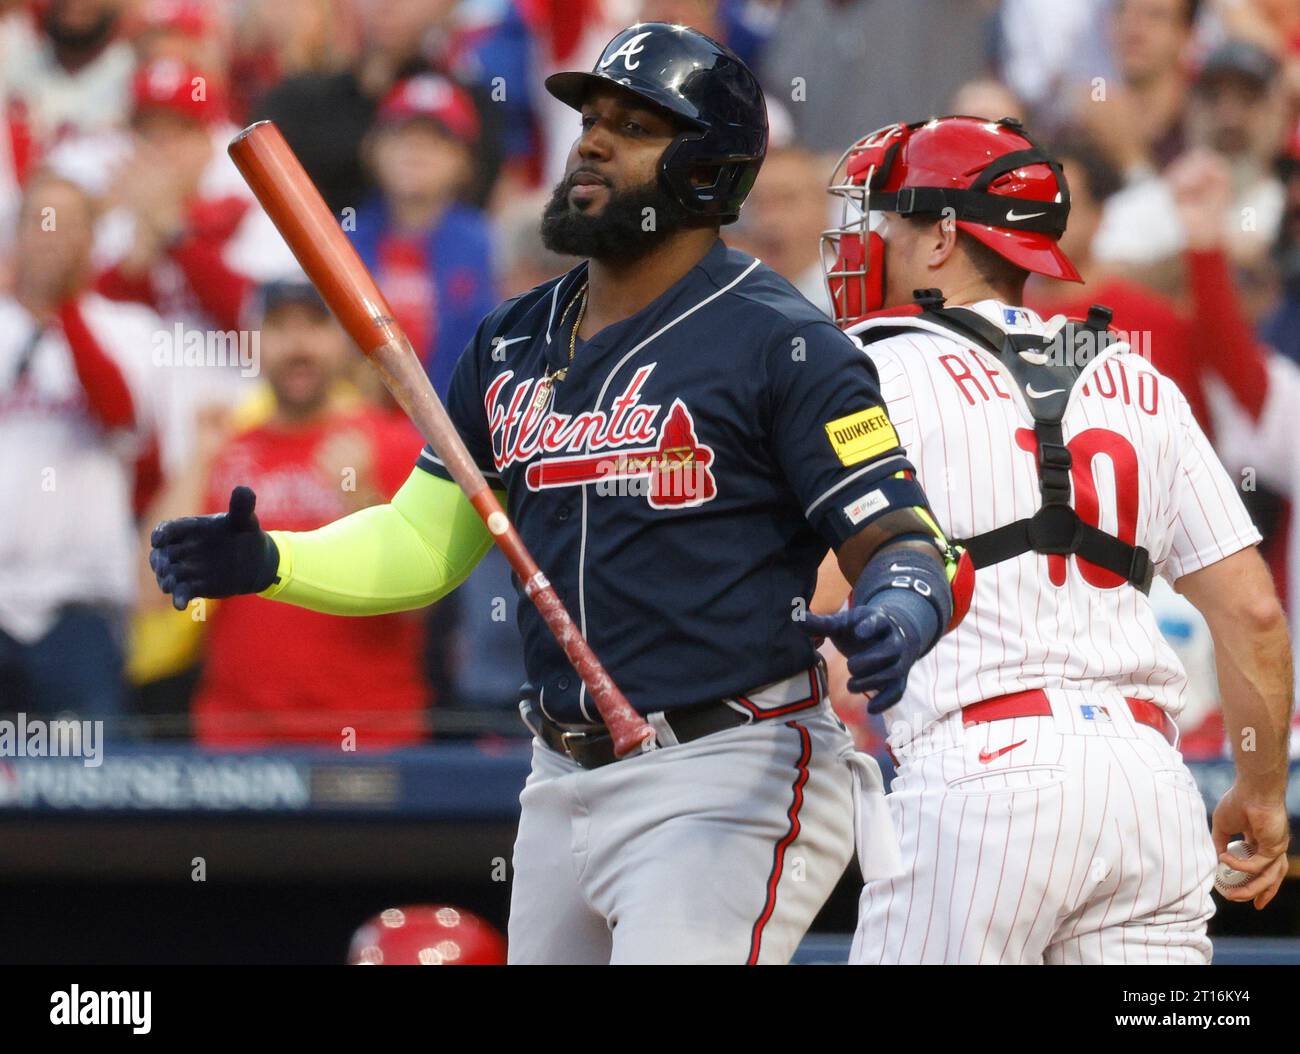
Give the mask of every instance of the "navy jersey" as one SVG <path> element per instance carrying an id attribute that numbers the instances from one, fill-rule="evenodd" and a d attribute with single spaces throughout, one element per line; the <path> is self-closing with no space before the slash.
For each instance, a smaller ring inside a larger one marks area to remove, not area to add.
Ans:
<path id="1" fill-rule="evenodd" d="M 824 554 L 891 509 L 926 504 L 884 409 L 874 368 L 858 346 L 770 268 L 718 241 L 696 267 L 643 310 L 578 344 L 571 364 L 568 345 L 576 309 L 563 316 L 585 283 L 587 264 L 504 304 L 486 318 L 455 368 L 447 401 L 450 415 L 490 484 L 506 489 L 508 510 L 527 545 L 620 689 L 642 714 L 733 696 L 807 669 L 815 660 L 814 648 L 793 618 L 811 597 Z M 599 720 L 585 688 L 531 603 L 519 608 L 527 672 L 547 714 L 563 723 Z M 449 480 L 443 465 L 426 447 L 419 467 Z M 547 383 L 542 376 L 568 368 L 562 380 Z"/>

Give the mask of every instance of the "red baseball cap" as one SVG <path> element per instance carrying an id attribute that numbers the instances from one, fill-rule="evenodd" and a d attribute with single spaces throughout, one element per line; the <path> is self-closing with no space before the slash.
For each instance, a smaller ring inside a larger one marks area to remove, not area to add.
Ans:
<path id="1" fill-rule="evenodd" d="M 132 19 L 133 32 L 137 34 L 158 30 L 170 30 L 199 40 L 209 35 L 214 27 L 204 0 L 146 0 L 135 12 Z"/>
<path id="2" fill-rule="evenodd" d="M 384 127 L 418 118 L 432 120 L 454 138 L 472 146 L 480 135 L 480 122 L 473 102 L 468 92 L 446 77 L 431 72 L 406 78 L 395 85 L 381 103 L 377 117 L 378 123 Z"/>
<path id="3" fill-rule="evenodd" d="M 137 70 L 132 83 L 133 117 L 151 111 L 166 111 L 190 118 L 205 126 L 221 119 L 225 115 L 224 102 L 216 82 L 196 68 L 172 59 L 158 59 L 144 65 Z"/>

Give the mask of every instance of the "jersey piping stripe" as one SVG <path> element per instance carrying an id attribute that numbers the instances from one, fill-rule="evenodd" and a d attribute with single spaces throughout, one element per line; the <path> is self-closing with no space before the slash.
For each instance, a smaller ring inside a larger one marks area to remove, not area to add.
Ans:
<path id="1" fill-rule="evenodd" d="M 546 328 L 545 339 L 548 345 L 552 342 L 551 338 L 552 328 L 555 316 L 559 289 L 563 282 L 557 282 L 552 293 L 550 311 Z"/>
<path id="2" fill-rule="evenodd" d="M 580 629 L 583 639 L 587 638 L 587 625 L 585 605 L 585 561 L 587 542 L 588 514 L 588 489 L 585 485 L 580 488 L 581 514 L 578 586 L 578 600 L 580 620 Z M 596 719 L 591 714 L 587 706 L 585 681 L 579 681 L 579 704 L 581 713 L 586 720 L 594 723 Z"/>
<path id="3" fill-rule="evenodd" d="M 631 358 L 646 346 L 683 320 L 733 288 L 746 278 L 762 261 L 755 259 L 743 272 L 730 282 L 683 312 L 629 350 L 615 365 L 608 374 L 595 403 L 593 411 L 598 410 L 614 377 Z M 587 439 L 587 452 L 590 453 L 590 435 Z"/>
<path id="4" fill-rule="evenodd" d="M 750 948 L 745 965 L 757 965 L 760 956 L 763 931 L 775 912 L 778 887 L 783 868 L 785 852 L 797 838 L 801 830 L 800 813 L 804 799 L 804 790 L 809 777 L 809 766 L 811 755 L 811 737 L 807 729 L 796 721 L 789 721 L 786 726 L 795 729 L 800 734 L 801 752 L 795 766 L 796 774 L 792 787 L 792 799 L 788 814 L 788 829 L 774 848 L 772 868 L 767 883 L 767 891 L 763 910 L 755 921 L 752 931 Z"/>
<path id="5" fill-rule="evenodd" d="M 805 510 L 805 517 L 809 518 L 814 510 L 823 502 L 850 483 L 867 473 L 876 471 L 894 461 L 904 461 L 903 455 L 895 455 L 883 461 L 874 461 L 837 483 L 815 499 Z"/>
<path id="6" fill-rule="evenodd" d="M 432 463 L 444 469 L 448 468 L 443 460 L 422 450 L 418 460 Z M 501 480 L 499 473 L 494 471 L 480 469 L 480 473 L 487 479 Z"/>
<path id="7" fill-rule="evenodd" d="M 762 262 L 755 259 L 743 272 L 731 281 L 674 318 L 628 351 L 613 367 L 605 378 L 592 410 L 598 411 L 614 378 L 626 363 L 642 349 L 680 322 L 733 288 L 746 278 Z M 585 602 L 585 559 L 587 528 L 588 487 L 584 484 L 581 488 L 582 514 L 578 576 L 579 627 L 584 639 L 588 635 Z M 579 683 L 579 703 L 582 713 L 590 720 L 586 704 L 586 683 Z M 591 440 L 588 434 L 585 445 L 585 453 L 591 454 Z"/>
<path id="8" fill-rule="evenodd" d="M 810 696 L 778 708 L 766 709 L 759 706 L 746 697 L 738 695 L 733 698 L 752 714 L 756 720 L 770 719 L 811 708 L 821 702 L 819 679 L 815 667 L 807 670 L 810 683 Z"/>

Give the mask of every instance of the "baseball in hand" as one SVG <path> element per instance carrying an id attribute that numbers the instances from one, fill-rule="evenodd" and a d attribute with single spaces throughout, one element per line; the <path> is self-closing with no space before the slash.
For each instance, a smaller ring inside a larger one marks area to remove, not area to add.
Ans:
<path id="1" fill-rule="evenodd" d="M 1238 870 L 1220 862 L 1217 867 L 1215 879 L 1215 885 L 1221 892 L 1245 885 L 1253 876 L 1245 872 Z M 1244 840 L 1234 840 L 1227 845 L 1227 852 L 1231 855 L 1240 859 L 1246 859 L 1254 856 L 1254 851 Z"/>

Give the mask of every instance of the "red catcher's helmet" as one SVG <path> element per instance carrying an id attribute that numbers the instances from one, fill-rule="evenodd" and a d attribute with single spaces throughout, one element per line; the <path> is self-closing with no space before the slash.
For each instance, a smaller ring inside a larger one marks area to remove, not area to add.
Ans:
<path id="1" fill-rule="evenodd" d="M 504 965 L 506 961 L 506 944 L 502 936 L 481 918 L 455 907 L 443 905 L 421 905 L 387 909 L 362 925 L 352 937 L 348 958 L 348 965 Z"/>
<path id="2" fill-rule="evenodd" d="M 1018 122 L 1008 118 L 996 121 L 966 116 L 948 116 L 910 124 L 889 125 L 857 141 L 842 156 L 827 191 L 843 199 L 842 223 L 823 234 L 823 264 L 838 324 L 849 325 L 883 306 L 883 240 L 870 232 L 872 211 L 952 218 L 956 226 L 1019 267 L 1055 278 L 1081 282 L 1080 275 L 1056 243 L 1066 226 L 1070 205 L 1069 190 L 1060 164 L 1038 146 Z"/>

